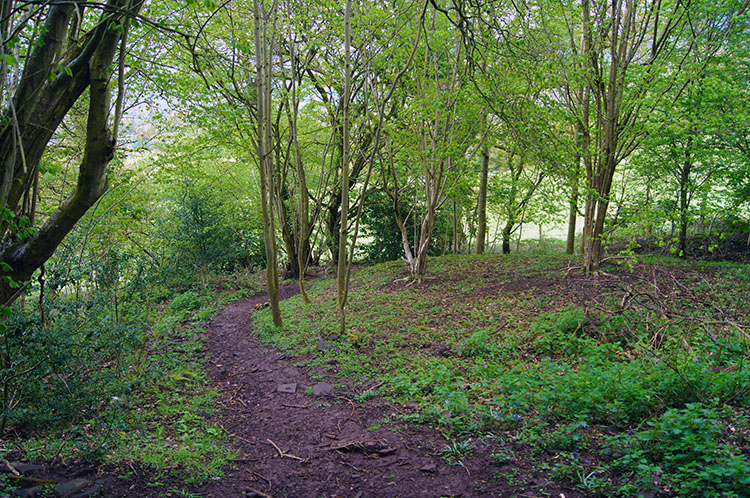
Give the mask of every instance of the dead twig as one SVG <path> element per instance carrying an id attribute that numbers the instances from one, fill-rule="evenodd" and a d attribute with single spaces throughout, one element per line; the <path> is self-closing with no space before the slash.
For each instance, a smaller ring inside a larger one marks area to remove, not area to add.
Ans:
<path id="1" fill-rule="evenodd" d="M 272 481 L 264 476 L 256 472 L 252 471 L 251 470 L 251 474 L 267 482 L 268 484 L 268 491 L 270 492 L 271 488 L 272 490 L 273 485 Z"/>
<path id="2" fill-rule="evenodd" d="M 250 488 L 243 493 L 243 495 L 252 498 L 272 498 L 271 496 L 267 494 L 254 489 Z"/>
<path id="3" fill-rule="evenodd" d="M 359 472 L 365 473 L 369 473 L 368 472 L 366 469 L 360 468 L 354 465 L 344 461 L 339 462 L 344 465 L 348 466 Z"/>
<path id="4" fill-rule="evenodd" d="M 307 405 L 299 405 L 282 403 L 283 408 L 284 407 L 295 408 L 299 408 L 303 409 L 308 408 L 310 407 Z"/>
<path id="5" fill-rule="evenodd" d="M 274 442 L 269 439 L 265 439 L 278 451 L 280 457 L 286 457 L 297 460 L 301 462 L 305 461 L 306 460 L 302 458 L 295 455 L 286 453 L 281 450 Z"/>
<path id="6" fill-rule="evenodd" d="M 227 433 L 227 434 L 231 435 L 230 436 L 249 444 L 254 445 L 257 443 L 237 435 L 229 432 L 228 430 Z M 224 427 L 221 428 L 225 430 L 227 429 L 222 428 Z"/>
<path id="7" fill-rule="evenodd" d="M 55 454 L 52 458 L 51 460 L 51 464 L 53 464 L 59 459 L 61 452 L 65 445 L 67 441 L 63 440 L 57 450 Z"/>
<path id="8" fill-rule="evenodd" d="M 491 331 L 490 335 L 495 335 L 497 334 L 508 325 L 509 322 L 506 318 L 503 324 L 502 324 L 498 327 L 492 332 Z"/>
<path id="9" fill-rule="evenodd" d="M 351 405 L 352 411 L 350 415 L 344 419 L 340 420 L 337 423 L 337 427 L 340 434 L 342 432 L 342 428 L 341 426 L 342 422 L 345 422 L 349 420 L 354 416 L 356 409 L 353 400 L 346 398 L 341 397 L 341 399 L 344 399 L 348 401 Z"/>
<path id="10" fill-rule="evenodd" d="M 359 394 L 360 396 L 375 390 L 381 387 L 385 384 L 385 381 L 381 381 L 372 386 L 366 390 Z"/>
<path id="11" fill-rule="evenodd" d="M 0 459 L 0 463 L 1 462 L 16 476 L 20 476 L 20 472 L 14 467 L 5 459 Z"/>

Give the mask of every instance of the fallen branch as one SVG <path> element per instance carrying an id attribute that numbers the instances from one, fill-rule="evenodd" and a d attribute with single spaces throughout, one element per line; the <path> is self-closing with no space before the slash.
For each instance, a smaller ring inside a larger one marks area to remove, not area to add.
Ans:
<path id="1" fill-rule="evenodd" d="M 299 408 L 303 409 L 305 408 L 309 408 L 309 406 L 307 405 L 303 405 L 287 404 L 283 403 L 282 406 L 284 407 L 295 408 Z"/>
<path id="2" fill-rule="evenodd" d="M 247 489 L 244 493 L 244 497 L 245 496 L 249 498 L 273 498 L 271 497 L 272 496 L 254 489 L 250 488 L 251 489 Z"/>
<path id="3" fill-rule="evenodd" d="M 389 450 L 391 449 L 385 441 L 377 440 L 355 440 L 353 441 L 347 441 L 331 447 L 328 449 L 332 450 L 349 452 L 352 451 L 359 451 L 367 453 L 377 453 L 384 450 Z"/>
<path id="4" fill-rule="evenodd" d="M 272 441 L 270 439 L 266 439 L 277 451 L 278 452 L 280 457 L 286 457 L 297 460 L 303 462 L 306 460 L 302 458 L 295 455 L 289 454 L 284 452 Z"/>
<path id="5" fill-rule="evenodd" d="M 4 459 L 0 459 L 0 463 L 1 462 L 16 476 L 20 476 L 20 472 L 13 466 L 11 464 L 8 460 Z"/>
<path id="6" fill-rule="evenodd" d="M 57 485 L 61 484 L 57 481 L 48 479 L 44 479 L 22 476 L 10 475 L 9 477 L 17 480 L 26 482 L 34 484 L 45 485 Z"/>

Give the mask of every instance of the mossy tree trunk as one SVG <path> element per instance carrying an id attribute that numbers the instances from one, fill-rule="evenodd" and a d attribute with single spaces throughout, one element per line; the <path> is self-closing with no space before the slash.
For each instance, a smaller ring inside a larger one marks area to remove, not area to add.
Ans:
<path id="1" fill-rule="evenodd" d="M 282 328 L 283 324 L 279 304 L 279 291 L 275 221 L 273 216 L 274 174 L 272 136 L 271 130 L 272 124 L 271 102 L 272 82 L 272 42 L 269 36 L 269 14 L 262 0 L 254 0 L 254 26 L 257 98 L 256 144 L 260 176 L 261 203 L 266 261 L 266 273 L 269 302 L 275 326 Z"/>
<path id="2" fill-rule="evenodd" d="M 115 112 L 114 124 L 109 115 L 111 73 L 120 40 L 127 27 L 128 16 L 136 15 L 142 7 L 141 0 L 108 0 L 101 10 L 83 9 L 87 2 L 67 2 L 46 4 L 43 8 L 46 12 L 44 28 L 29 48 L 25 66 L 15 88 L 8 88 L 13 94 L 3 112 L 4 125 L 0 130 L 0 205 L 2 212 L 3 249 L 0 258 L 4 264 L 0 277 L 0 304 L 11 304 L 20 294 L 16 283 L 25 282 L 54 252 L 57 247 L 91 206 L 103 195 L 107 187 L 106 167 L 114 156 L 116 137 L 111 130 L 120 116 Z M 34 186 L 38 184 L 39 164 L 49 143 L 62 121 L 87 89 L 89 94 L 83 157 L 74 189 L 41 226 L 29 237 L 19 238 L 13 227 L 22 219 L 33 220 L 36 206 Z M 2 23 L 3 39 L 30 19 L 22 19 L 14 26 L 14 15 L 5 16 Z M 3 47 L 2 71 L 5 76 L 10 72 Z M 15 2 L 3 2 L 3 8 L 15 12 Z M 96 16 L 100 19 L 88 23 L 78 17 Z M 81 25 L 92 26 L 88 32 L 81 32 Z M 70 43 L 74 38 L 81 43 Z"/>

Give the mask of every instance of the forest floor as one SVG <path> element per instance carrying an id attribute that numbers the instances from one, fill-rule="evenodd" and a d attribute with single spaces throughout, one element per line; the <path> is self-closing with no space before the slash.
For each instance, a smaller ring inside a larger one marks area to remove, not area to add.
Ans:
<path id="1" fill-rule="evenodd" d="M 344 379 L 321 379 L 320 372 L 299 366 L 282 352 L 262 343 L 252 334 L 251 316 L 255 308 L 268 300 L 264 294 L 249 300 L 228 305 L 210 324 L 208 341 L 212 375 L 221 391 L 221 405 L 217 418 L 240 454 L 224 477 L 195 489 L 210 496 L 248 496 L 343 497 L 536 496 L 522 493 L 494 476 L 498 469 L 490 457 L 492 445 L 482 445 L 459 465 L 451 465 L 441 458 L 446 439 L 440 432 L 421 425 L 405 426 L 396 431 L 375 426 L 381 419 L 414 410 L 415 406 L 404 406 L 373 398 L 355 402 L 357 395 L 378 388 L 383 382 L 355 386 Z M 580 491 L 558 483 L 545 486 L 549 496 L 581 497 Z M 519 472 L 543 481 L 532 469 L 522 463 L 514 466 Z M 283 298 L 299 292 L 297 284 L 286 284 L 281 289 Z"/>
<path id="2" fill-rule="evenodd" d="M 56 482 L 54 495 L 69 498 L 179 496 L 239 497 L 448 497 L 492 496 L 497 497 L 536 497 L 545 496 L 573 498 L 585 495 L 569 484 L 551 482 L 534 469 L 532 462 L 518 459 L 503 468 L 545 490 L 544 496 L 533 492 L 525 493 L 496 476 L 500 468 L 490 457 L 500 444 L 491 440 L 474 448 L 470 457 L 461 458 L 460 463 L 446 461 L 443 457 L 446 438 L 439 430 L 411 423 L 392 431 L 378 426 L 377 422 L 415 411 L 416 404 L 399 405 L 378 397 L 355 402 L 356 396 L 379 389 L 384 383 L 372 381 L 365 385 L 326 375 L 320 368 L 306 368 L 281 351 L 261 342 L 253 332 L 252 315 L 267 304 L 267 294 L 258 294 L 249 299 L 230 303 L 206 326 L 206 356 L 211 382 L 219 391 L 219 401 L 212 421 L 226 431 L 230 444 L 238 456 L 232 459 L 225 475 L 199 484 L 187 484 L 151 466 L 139 464 L 135 456 L 127 468 L 87 464 L 83 462 L 42 462 L 38 465 L 13 463 L 35 486 L 23 487 L 17 497 L 47 496 L 42 489 Z M 299 294 L 298 284 L 281 285 L 281 300 Z"/>
<path id="3" fill-rule="evenodd" d="M 303 304 L 296 282 L 282 285 L 284 330 L 273 328 L 263 293 L 225 305 L 204 328 L 202 355 L 210 386 L 219 392 L 210 422 L 221 431 L 231 456 L 223 471 L 195 484 L 183 481 L 180 468 L 159 468 L 141 463 L 138 454 L 115 467 L 49 462 L 23 473 L 36 479 L 60 482 L 76 490 L 56 495 L 80 498 L 92 496 L 331 497 L 483 497 L 564 498 L 606 496 L 743 496 L 750 483 L 750 336 L 750 267 L 660 260 L 608 267 L 599 275 L 583 276 L 565 257 L 487 256 L 433 258 L 424 283 L 410 283 L 399 261 L 360 269 L 353 277 L 346 336 L 336 333 L 335 284 L 325 277 L 309 282 L 314 305 Z"/>

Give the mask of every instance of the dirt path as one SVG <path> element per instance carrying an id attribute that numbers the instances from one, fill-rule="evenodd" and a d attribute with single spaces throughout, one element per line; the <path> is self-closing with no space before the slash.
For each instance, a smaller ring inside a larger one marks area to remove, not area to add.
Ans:
<path id="1" fill-rule="evenodd" d="M 247 301 L 231 303 L 211 322 L 208 331 L 209 371 L 221 393 L 221 404 L 217 417 L 239 454 L 233 466 L 222 479 L 214 481 L 196 490 L 217 497 L 251 496 L 296 497 L 343 497 L 538 496 L 534 494 L 520 494 L 501 479 L 492 479 L 499 467 L 490 463 L 490 448 L 478 444 L 466 466 L 446 464 L 440 457 L 445 441 L 437 432 L 418 426 L 411 426 L 402 433 L 371 426 L 377 421 L 409 408 L 389 406 L 381 401 L 355 402 L 349 386 L 337 384 L 330 393 L 331 384 L 340 380 L 327 379 L 330 384 L 312 379 L 304 369 L 296 366 L 283 354 L 259 342 L 253 335 L 250 320 L 256 305 L 266 301 L 266 296 L 257 296 Z M 580 495 L 570 489 L 553 492 L 550 496 L 558 497 L 562 491 L 569 498 Z M 282 298 L 294 295 L 296 286 L 282 287 Z"/>

